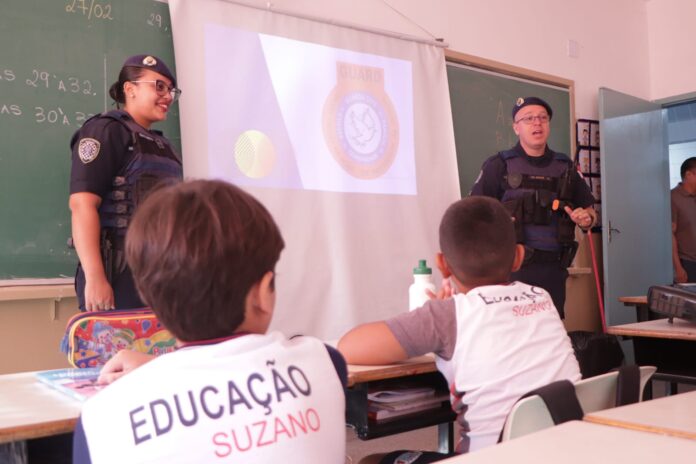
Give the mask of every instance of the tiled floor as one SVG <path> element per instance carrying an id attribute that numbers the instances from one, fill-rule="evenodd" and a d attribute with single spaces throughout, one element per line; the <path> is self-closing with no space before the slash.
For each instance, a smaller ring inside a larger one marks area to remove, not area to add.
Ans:
<path id="1" fill-rule="evenodd" d="M 347 443 L 346 446 L 346 464 L 356 464 L 365 456 L 370 454 L 393 451 L 398 449 L 421 450 L 437 450 L 438 444 L 438 432 L 436 426 L 382 438 L 364 441 L 359 439 L 353 429 L 347 427 L 346 434 Z"/>

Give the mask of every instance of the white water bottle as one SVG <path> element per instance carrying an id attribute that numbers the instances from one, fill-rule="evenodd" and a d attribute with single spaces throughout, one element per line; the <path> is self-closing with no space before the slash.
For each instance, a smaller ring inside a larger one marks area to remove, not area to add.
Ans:
<path id="1" fill-rule="evenodd" d="M 424 305 L 429 299 L 429 297 L 426 290 L 430 290 L 434 293 L 436 292 L 436 288 L 432 281 L 432 268 L 427 267 L 426 260 L 419 260 L 418 267 L 414 268 L 413 271 L 414 282 L 409 286 L 409 312 Z"/>

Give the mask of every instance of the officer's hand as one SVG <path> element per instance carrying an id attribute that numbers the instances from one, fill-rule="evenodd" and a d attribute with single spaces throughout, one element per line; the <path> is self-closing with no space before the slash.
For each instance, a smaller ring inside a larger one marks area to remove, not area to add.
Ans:
<path id="1" fill-rule="evenodd" d="M 107 384 L 111 383 L 129 372 L 154 359 L 153 355 L 127 350 L 121 350 L 102 367 L 97 383 L 102 384 Z"/>
<path id="2" fill-rule="evenodd" d="M 113 290 L 108 281 L 104 278 L 100 279 L 98 278 L 88 279 L 86 280 L 85 293 L 85 309 L 90 312 L 107 310 L 115 308 Z"/>
<path id="3" fill-rule="evenodd" d="M 577 208 L 573 210 L 566 205 L 564 209 L 574 223 L 583 228 L 587 228 L 591 226 L 592 222 L 592 216 L 588 213 L 586 209 L 582 208 Z"/>
<path id="4" fill-rule="evenodd" d="M 675 283 L 686 283 L 688 279 L 688 277 L 687 273 L 683 267 L 682 266 L 678 266 L 675 270 L 675 274 L 674 279 Z"/>

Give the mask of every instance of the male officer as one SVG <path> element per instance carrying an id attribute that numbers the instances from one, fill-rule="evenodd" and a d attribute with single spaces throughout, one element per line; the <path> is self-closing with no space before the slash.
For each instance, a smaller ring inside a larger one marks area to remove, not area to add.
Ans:
<path id="1" fill-rule="evenodd" d="M 587 230 L 595 223 L 596 216 L 592 207 L 594 199 L 588 186 L 580 177 L 568 155 L 552 151 L 547 144 L 553 112 L 549 104 L 538 97 L 518 98 L 512 110 L 513 129 L 520 140 L 514 147 L 490 157 L 485 161 L 470 194 L 490 196 L 502 201 L 514 217 L 518 242 L 525 245 L 525 261 L 520 270 L 512 275 L 511 279 L 541 287 L 549 292 L 562 318 L 564 318 L 565 282 L 568 275 L 567 268 L 572 261 L 577 247 L 574 237 L 575 224 Z"/>

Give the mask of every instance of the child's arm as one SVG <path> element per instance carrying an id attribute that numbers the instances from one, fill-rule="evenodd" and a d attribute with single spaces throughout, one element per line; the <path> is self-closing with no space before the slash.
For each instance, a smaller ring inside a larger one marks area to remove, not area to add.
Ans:
<path id="1" fill-rule="evenodd" d="M 98 383 L 109 384 L 131 371 L 152 360 L 156 356 L 129 350 L 121 350 L 103 366 L 98 379 Z"/>
<path id="2" fill-rule="evenodd" d="M 337 347 L 345 359 L 348 364 L 356 364 L 373 365 L 390 364 L 407 359 L 408 357 L 405 351 L 385 322 L 380 321 L 361 325 L 353 329 L 344 335 L 339 341 Z"/>

